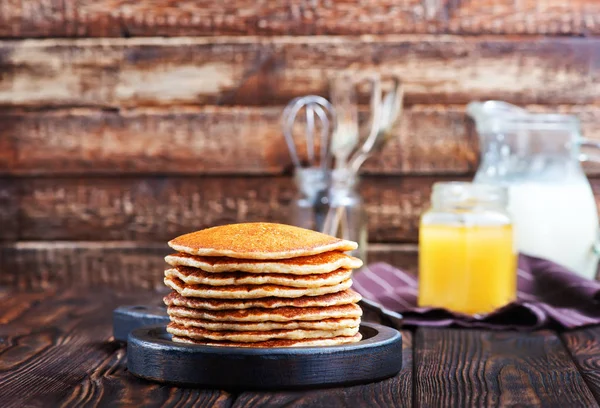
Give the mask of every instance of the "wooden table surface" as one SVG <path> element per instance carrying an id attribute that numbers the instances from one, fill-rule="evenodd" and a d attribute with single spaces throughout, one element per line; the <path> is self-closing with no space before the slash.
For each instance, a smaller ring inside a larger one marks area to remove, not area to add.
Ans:
<path id="1" fill-rule="evenodd" d="M 497 406 L 596 407 L 600 398 L 600 326 L 564 333 L 542 331 L 527 333 L 448 329 L 419 329 L 415 331 L 404 330 L 404 369 L 395 377 L 374 383 L 349 387 L 300 391 L 239 392 L 172 387 L 139 380 L 126 370 L 126 346 L 112 340 L 111 311 L 119 305 L 160 302 L 161 295 L 153 292 L 117 293 L 107 288 L 13 293 L 0 290 L 0 405 L 4 407 L 49 406 L 213 406 L 224 407 L 291 406 L 378 406 L 382 407 L 427 406 Z"/>

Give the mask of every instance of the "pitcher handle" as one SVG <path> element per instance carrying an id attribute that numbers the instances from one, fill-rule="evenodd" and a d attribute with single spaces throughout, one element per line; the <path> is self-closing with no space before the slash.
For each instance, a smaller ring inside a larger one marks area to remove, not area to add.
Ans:
<path id="1" fill-rule="evenodd" d="M 599 230 L 595 243 L 593 244 L 592 251 L 593 251 L 595 255 L 600 256 L 600 232 Z"/>
<path id="2" fill-rule="evenodd" d="M 595 149 L 600 150 L 600 142 L 591 140 L 590 139 L 582 138 L 579 142 L 579 147 L 587 147 Z M 600 162 L 600 155 L 598 156 L 595 155 L 591 156 L 587 154 L 584 152 L 580 152 L 579 159 L 581 162 L 587 161 Z"/>

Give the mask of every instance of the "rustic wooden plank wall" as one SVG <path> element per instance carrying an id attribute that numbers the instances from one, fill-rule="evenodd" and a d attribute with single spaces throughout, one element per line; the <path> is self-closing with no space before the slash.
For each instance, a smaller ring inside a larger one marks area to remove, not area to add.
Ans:
<path id="1" fill-rule="evenodd" d="M 285 222 L 294 195 L 290 161 L 278 126 L 283 105 L 294 96 L 310 93 L 327 95 L 327 77 L 340 69 L 400 74 L 406 81 L 406 111 L 392 143 L 380 157 L 365 164 L 362 188 L 370 221 L 371 259 L 384 259 L 414 271 L 418 216 L 426 208 L 433 181 L 469 179 L 479 163 L 476 133 L 464 113 L 464 104 L 473 99 L 503 99 L 542 112 L 571 112 L 581 117 L 585 136 L 600 141 L 600 6 L 596 0 L 491 0 L 471 2 L 411 0 L 341 1 L 202 1 L 65 0 L 60 2 L 0 0 L 0 284 L 26 289 L 79 284 L 154 288 L 160 285 L 161 257 L 167 250 L 164 241 L 187 230 L 228 222 L 262 219 Z M 595 191 L 600 199 L 600 167 L 586 166 Z"/>
<path id="2" fill-rule="evenodd" d="M 406 0 L 374 0 L 365 3 L 348 0 L 309 2 L 297 0 L 274 0 L 267 2 L 257 2 L 250 0 L 207 0 L 200 2 L 192 0 L 159 0 L 151 2 L 139 2 L 128 0 L 99 0 L 92 2 L 80 0 L 66 0 L 56 3 L 38 0 L 25 3 L 11 0 L 0 0 L 0 37 L 96 37 L 250 35 L 313 35 L 318 34 L 341 35 L 410 33 L 513 34 L 591 35 L 600 33 L 600 4 L 592 0 L 524 0 L 517 2 L 513 0 L 488 0 L 475 2 Z"/>

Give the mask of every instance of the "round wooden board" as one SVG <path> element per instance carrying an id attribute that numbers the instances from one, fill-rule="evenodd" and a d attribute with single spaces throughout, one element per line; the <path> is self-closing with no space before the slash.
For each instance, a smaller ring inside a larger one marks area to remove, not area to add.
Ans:
<path id="1" fill-rule="evenodd" d="M 309 387 L 346 385 L 376 381 L 393 376 L 400 371 L 402 364 L 402 338 L 400 333 L 392 328 L 370 323 L 362 323 L 360 329 L 364 339 L 358 343 L 328 347 L 262 348 L 238 348 L 192 345 L 172 342 L 164 326 L 143 327 L 134 330 L 129 334 L 127 350 L 128 370 L 136 376 L 158 382 L 209 388 L 232 389 L 285 389 Z"/>
<path id="2" fill-rule="evenodd" d="M 135 305 L 133 306 L 122 306 L 113 310 L 113 335 L 116 340 L 126 342 L 130 332 L 138 328 L 149 326 L 166 325 L 170 322 L 166 306 L 162 305 Z"/>

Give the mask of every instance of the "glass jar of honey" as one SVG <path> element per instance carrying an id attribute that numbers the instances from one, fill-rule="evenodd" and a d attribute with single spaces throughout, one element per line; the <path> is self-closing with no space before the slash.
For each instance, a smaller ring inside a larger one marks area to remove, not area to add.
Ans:
<path id="1" fill-rule="evenodd" d="M 418 304 L 423 307 L 436 307 L 471 315 L 479 315 L 488 313 L 513 301 L 516 296 L 516 266 L 517 258 L 513 240 L 513 231 L 511 219 L 506 209 L 509 200 L 505 187 L 461 182 L 434 183 L 431 201 L 431 207 L 421 218 L 419 237 L 419 287 Z"/>

